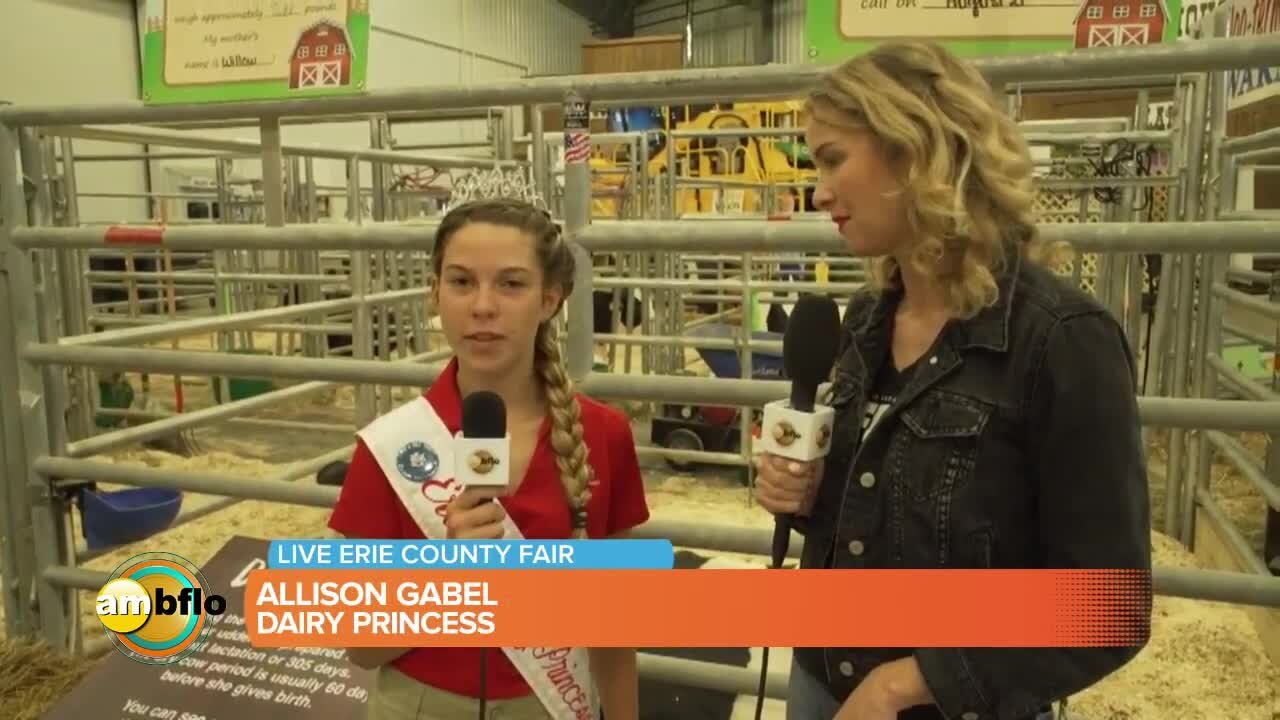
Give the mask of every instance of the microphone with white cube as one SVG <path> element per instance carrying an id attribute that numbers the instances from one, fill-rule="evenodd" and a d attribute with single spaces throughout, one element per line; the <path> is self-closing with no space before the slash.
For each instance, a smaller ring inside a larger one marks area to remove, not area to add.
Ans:
<path id="1" fill-rule="evenodd" d="M 838 351 L 841 329 L 839 310 L 834 301 L 826 296 L 804 295 L 798 301 L 789 319 L 783 341 L 783 358 L 786 375 L 791 382 L 790 399 L 769 402 L 764 406 L 760 442 L 764 452 L 802 462 L 808 462 L 826 456 L 830 449 L 833 432 L 834 408 L 815 403 L 819 385 L 829 378 Z M 780 514 L 776 517 L 772 551 L 774 568 L 780 568 L 787 552 L 793 520 L 792 514 Z"/>
<path id="2" fill-rule="evenodd" d="M 505 402 L 498 394 L 488 391 L 478 391 L 468 395 L 463 401 L 462 414 L 462 429 L 454 436 L 454 481 L 464 488 L 505 488 L 509 485 L 511 446 L 511 439 L 507 429 Z M 479 674 L 479 718 L 486 718 L 487 692 L 487 648 L 481 648 Z M 487 498 L 482 503 L 493 502 Z"/>
<path id="3" fill-rule="evenodd" d="M 816 403 L 818 388 L 830 375 L 836 359 L 842 330 L 838 306 L 827 296 L 801 295 L 788 321 L 783 341 L 784 370 L 791 383 L 790 398 L 764 404 L 760 444 L 763 452 L 801 462 L 808 462 L 828 455 L 833 437 L 834 408 Z M 781 568 L 787 553 L 794 518 L 792 514 L 783 513 L 776 516 L 772 548 L 773 569 Z M 755 719 L 761 719 L 768 674 L 769 649 L 763 647 Z"/>
<path id="4" fill-rule="evenodd" d="M 510 453 L 511 439 L 506 427 L 506 405 L 498 394 L 488 391 L 477 391 L 464 398 L 462 413 L 462 429 L 454 436 L 454 479 L 461 487 L 507 487 L 509 482 Z"/>

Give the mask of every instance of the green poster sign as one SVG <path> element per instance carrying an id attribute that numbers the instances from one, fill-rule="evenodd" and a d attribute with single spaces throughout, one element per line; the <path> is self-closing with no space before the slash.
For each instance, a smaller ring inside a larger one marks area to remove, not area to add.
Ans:
<path id="1" fill-rule="evenodd" d="M 140 39 L 143 101 L 154 104 L 193 103 L 309 97 L 357 94 L 365 90 L 369 58 L 370 0 L 148 0 Z"/>
<path id="2" fill-rule="evenodd" d="M 959 56 L 968 57 L 1069 51 L 1076 48 L 1170 42 L 1179 36 L 1179 22 L 1182 0 L 1077 0 L 1064 2 L 1060 0 L 807 0 L 806 27 L 809 60 L 819 64 L 835 64 L 870 49 L 883 42 L 908 38 L 938 42 Z"/>

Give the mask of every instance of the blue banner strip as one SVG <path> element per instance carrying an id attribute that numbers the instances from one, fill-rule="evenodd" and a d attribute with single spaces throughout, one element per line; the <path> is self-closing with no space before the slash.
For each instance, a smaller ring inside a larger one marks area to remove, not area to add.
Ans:
<path id="1" fill-rule="evenodd" d="M 612 539 L 606 540 L 510 540 L 488 541 L 453 540 L 304 540 L 288 539 L 271 541 L 268 564 L 271 569 L 648 569 L 671 569 L 674 564 L 674 549 L 669 540 Z"/>

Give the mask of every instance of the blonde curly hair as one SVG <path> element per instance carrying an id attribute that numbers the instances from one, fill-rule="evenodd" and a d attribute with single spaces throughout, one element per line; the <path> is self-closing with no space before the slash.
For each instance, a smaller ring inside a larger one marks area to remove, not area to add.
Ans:
<path id="1" fill-rule="evenodd" d="M 541 381 L 547 398 L 552 420 L 550 440 L 567 498 L 574 537 L 586 537 L 587 508 L 594 483 L 594 470 L 589 462 L 577 393 L 564 365 L 559 341 L 557 320 L 564 303 L 573 290 L 576 261 L 558 226 L 547 212 L 520 200 L 498 198 L 478 200 L 460 205 L 446 214 L 437 229 L 432 254 L 433 271 L 436 278 L 440 277 L 446 246 L 455 232 L 471 222 L 481 222 L 519 229 L 533 239 L 544 285 L 562 289 L 560 304 L 552 318 L 538 327 L 535 344 L 534 368 Z"/>
<path id="2" fill-rule="evenodd" d="M 976 69 L 933 42 L 888 42 L 835 68 L 820 79 L 805 101 L 805 114 L 833 127 L 872 132 L 884 145 L 891 163 L 901 169 L 907 222 L 916 241 L 910 260 L 919 273 L 936 279 L 943 289 L 949 311 L 965 319 L 997 301 L 997 277 L 1010 260 L 1009 253 L 1018 251 L 1035 262 L 1060 262 L 1063 246 L 1047 244 L 1037 236 L 1034 208 L 1033 166 L 1028 145 L 1014 122 L 1002 109 L 987 81 Z M 869 284 L 876 290 L 894 285 L 899 268 L 896 257 L 888 256 L 869 262 Z"/>

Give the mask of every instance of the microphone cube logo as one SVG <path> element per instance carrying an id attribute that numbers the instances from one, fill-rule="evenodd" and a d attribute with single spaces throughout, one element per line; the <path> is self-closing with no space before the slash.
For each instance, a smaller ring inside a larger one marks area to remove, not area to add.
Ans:
<path id="1" fill-rule="evenodd" d="M 161 665 L 176 663 L 196 651 L 210 635 L 217 620 L 226 610 L 226 599 L 213 592 L 198 568 L 182 557 L 170 553 L 154 552 L 135 556 L 118 566 L 98 594 L 96 601 L 96 612 L 116 650 L 142 664 Z"/>
<path id="2" fill-rule="evenodd" d="M 830 424 L 824 424 L 818 429 L 817 442 L 818 448 L 825 449 L 832 435 L 832 428 Z"/>
<path id="3" fill-rule="evenodd" d="M 801 437 L 795 427 L 789 422 L 785 420 L 781 420 L 775 426 L 773 430 L 773 436 L 775 441 L 782 447 L 788 447 Z"/>
<path id="4" fill-rule="evenodd" d="M 482 449 L 478 449 L 469 455 L 468 460 L 468 464 L 471 470 L 479 475 L 487 475 L 499 464 L 499 460 L 486 450 Z"/>

